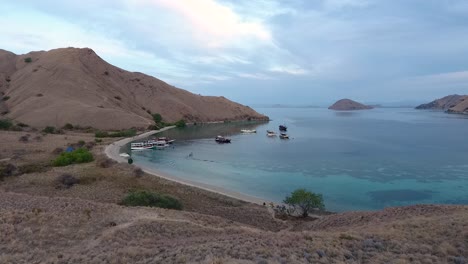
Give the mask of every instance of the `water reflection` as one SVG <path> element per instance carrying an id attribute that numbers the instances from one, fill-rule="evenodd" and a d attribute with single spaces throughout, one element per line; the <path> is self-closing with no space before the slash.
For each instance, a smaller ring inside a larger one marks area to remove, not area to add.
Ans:
<path id="1" fill-rule="evenodd" d="M 356 115 L 360 114 L 355 111 L 337 111 L 336 110 L 335 115 L 341 117 L 345 117 L 358 116 Z"/>

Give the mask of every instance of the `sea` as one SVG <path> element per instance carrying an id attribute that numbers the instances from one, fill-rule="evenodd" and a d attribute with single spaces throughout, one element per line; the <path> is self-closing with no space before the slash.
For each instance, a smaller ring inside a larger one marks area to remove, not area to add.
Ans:
<path id="1" fill-rule="evenodd" d="M 190 181 L 204 184 L 278 203 L 282 202 L 286 196 L 296 189 L 303 188 L 323 195 L 326 209 L 337 212 L 356 210 L 377 210 L 387 207 L 420 204 L 468 204 L 468 116 L 444 113 L 439 111 L 417 110 L 406 108 L 381 108 L 359 111 L 334 111 L 323 108 L 256 108 L 257 111 L 270 117 L 271 122 L 237 122 L 197 125 L 169 130 L 158 135 L 177 139 L 172 146 L 163 150 L 140 151 L 131 153 L 136 165 L 146 166 L 156 171 Z M 279 132 L 278 125 L 287 125 L 289 140 L 266 136 L 267 129 Z M 217 144 L 214 139 L 218 134 L 232 139 L 231 144 Z M 256 134 L 242 134 L 240 129 L 256 129 Z"/>

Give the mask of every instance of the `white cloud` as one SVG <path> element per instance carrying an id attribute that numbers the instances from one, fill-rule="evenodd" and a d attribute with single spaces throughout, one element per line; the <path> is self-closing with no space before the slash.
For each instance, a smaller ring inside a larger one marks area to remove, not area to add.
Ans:
<path id="1" fill-rule="evenodd" d="M 308 71 L 304 69 L 297 65 L 286 65 L 282 66 L 273 66 L 268 69 L 269 71 L 274 72 L 286 74 L 295 75 L 304 75 L 308 73 Z"/>
<path id="2" fill-rule="evenodd" d="M 206 48 L 224 48 L 239 42 L 239 38 L 246 41 L 246 39 L 254 42 L 269 43 L 272 41 L 271 33 L 264 24 L 259 21 L 249 21 L 232 10 L 232 9 L 213 0 L 180 0 L 176 1 L 170 0 L 139 0 L 131 2 L 151 8 L 163 8 L 167 11 L 173 12 L 177 17 L 185 19 L 187 25 L 198 42 L 203 43 Z"/>

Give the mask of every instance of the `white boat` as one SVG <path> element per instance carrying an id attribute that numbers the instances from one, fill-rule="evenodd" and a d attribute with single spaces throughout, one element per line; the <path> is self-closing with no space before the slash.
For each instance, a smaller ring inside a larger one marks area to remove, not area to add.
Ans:
<path id="1" fill-rule="evenodd" d="M 155 141 L 151 143 L 154 147 L 154 148 L 159 149 L 163 149 L 170 146 L 165 140 L 157 140 L 159 141 Z"/>
<path id="2" fill-rule="evenodd" d="M 278 135 L 273 131 L 267 130 L 267 136 L 270 137 L 274 137 Z"/>
<path id="3" fill-rule="evenodd" d="M 172 144 L 175 140 L 171 139 L 167 137 L 160 137 L 156 140 L 159 141 L 164 141 L 168 144 Z"/>
<path id="4" fill-rule="evenodd" d="M 126 159 L 130 158 L 130 155 L 126 153 L 120 153 L 119 156 L 124 158 L 128 158 Z"/>
<path id="5" fill-rule="evenodd" d="M 254 130 L 242 129 L 241 132 L 244 133 L 248 134 L 252 133 L 256 133 L 256 130 Z"/>
<path id="6" fill-rule="evenodd" d="M 289 136 L 285 133 L 281 133 L 279 137 L 282 139 L 289 139 Z"/>
<path id="7" fill-rule="evenodd" d="M 131 150 L 143 150 L 154 149 L 155 147 L 152 143 L 146 142 L 138 142 L 134 143 L 131 143 Z"/>

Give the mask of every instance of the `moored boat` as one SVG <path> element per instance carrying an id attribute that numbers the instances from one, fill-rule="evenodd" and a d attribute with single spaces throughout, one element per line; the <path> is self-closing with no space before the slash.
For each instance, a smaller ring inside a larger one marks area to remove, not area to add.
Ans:
<path id="1" fill-rule="evenodd" d="M 219 143 L 231 143 L 231 139 L 223 137 L 224 136 L 217 136 L 215 139 L 216 142 Z"/>
<path id="2" fill-rule="evenodd" d="M 164 141 L 168 144 L 171 144 L 176 140 L 172 139 L 171 139 L 167 137 L 160 137 L 156 140 L 160 141 Z"/>
<path id="3" fill-rule="evenodd" d="M 267 130 L 267 136 L 269 137 L 273 137 L 277 135 L 274 131 Z"/>
<path id="4" fill-rule="evenodd" d="M 279 137 L 282 139 L 289 139 L 289 136 L 285 133 L 281 133 Z"/>
<path id="5" fill-rule="evenodd" d="M 241 132 L 246 134 L 255 133 L 258 131 L 254 130 L 242 129 Z"/>
<path id="6" fill-rule="evenodd" d="M 279 125 L 279 130 L 282 131 L 287 131 L 287 127 L 284 125 Z"/>
<path id="7" fill-rule="evenodd" d="M 136 143 L 131 143 L 131 150 L 143 150 L 154 149 L 156 148 L 152 143 L 148 142 L 134 142 Z"/>

